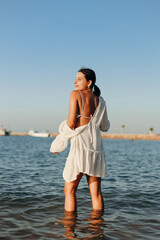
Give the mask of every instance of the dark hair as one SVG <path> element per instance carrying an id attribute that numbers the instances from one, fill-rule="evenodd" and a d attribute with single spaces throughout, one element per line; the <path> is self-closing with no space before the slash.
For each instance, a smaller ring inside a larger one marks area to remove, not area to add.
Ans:
<path id="1" fill-rule="evenodd" d="M 95 72 L 91 69 L 87 68 L 80 68 L 82 69 L 78 70 L 78 72 L 82 72 L 84 74 L 87 81 L 91 80 L 92 81 L 91 88 L 91 90 L 94 86 L 94 90 L 93 93 L 97 96 L 99 97 L 101 93 L 101 92 L 97 85 L 95 85 L 96 80 L 96 76 Z"/>

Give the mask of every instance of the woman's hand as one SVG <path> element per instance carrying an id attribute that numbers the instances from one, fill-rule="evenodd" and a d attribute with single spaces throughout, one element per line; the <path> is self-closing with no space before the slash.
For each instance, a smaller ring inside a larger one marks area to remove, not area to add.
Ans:
<path id="1" fill-rule="evenodd" d="M 58 153 L 57 152 L 53 152 L 53 154 L 58 155 Z"/>

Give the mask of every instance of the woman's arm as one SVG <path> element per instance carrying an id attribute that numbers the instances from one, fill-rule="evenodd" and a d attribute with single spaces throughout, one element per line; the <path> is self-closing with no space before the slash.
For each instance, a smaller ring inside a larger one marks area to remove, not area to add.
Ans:
<path id="1" fill-rule="evenodd" d="M 78 106 L 77 91 L 73 91 L 70 93 L 69 104 L 69 112 L 68 116 L 67 125 L 72 129 L 74 129 L 76 125 L 77 117 Z"/>

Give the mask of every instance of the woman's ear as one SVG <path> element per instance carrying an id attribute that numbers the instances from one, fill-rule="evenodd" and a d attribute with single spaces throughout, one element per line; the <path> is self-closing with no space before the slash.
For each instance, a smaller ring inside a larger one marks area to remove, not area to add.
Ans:
<path id="1" fill-rule="evenodd" d="M 92 80 L 89 80 L 88 83 L 88 87 L 90 88 L 92 84 Z"/>

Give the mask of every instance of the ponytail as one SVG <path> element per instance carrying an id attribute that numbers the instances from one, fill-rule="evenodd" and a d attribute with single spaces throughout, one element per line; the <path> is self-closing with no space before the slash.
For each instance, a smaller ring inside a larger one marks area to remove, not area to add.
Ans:
<path id="1" fill-rule="evenodd" d="M 98 98 L 100 96 L 101 92 L 98 86 L 94 84 L 93 88 L 94 86 L 94 90 L 93 92 Z"/>

